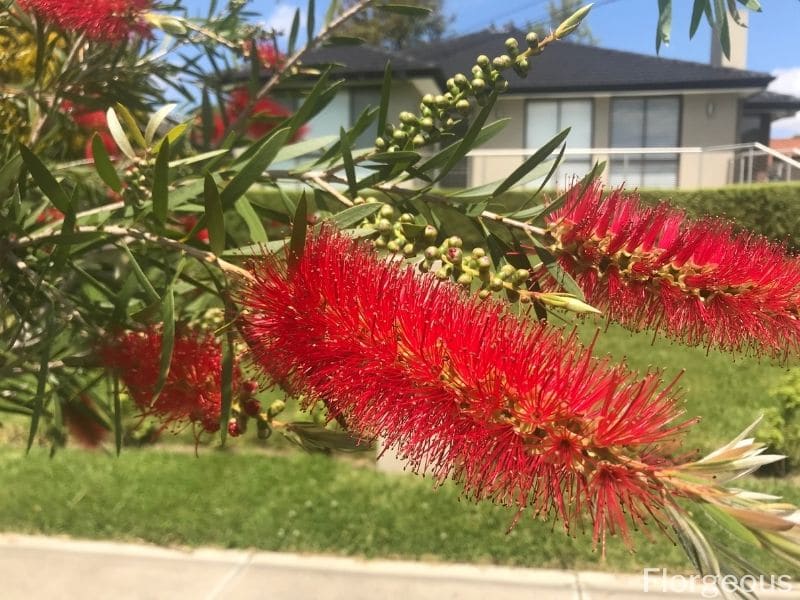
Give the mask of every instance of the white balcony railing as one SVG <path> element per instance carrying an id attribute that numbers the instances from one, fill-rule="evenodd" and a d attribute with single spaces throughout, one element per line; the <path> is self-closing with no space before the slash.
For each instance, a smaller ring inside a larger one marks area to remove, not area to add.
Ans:
<path id="1" fill-rule="evenodd" d="M 764 183 L 774 181 L 800 181 L 800 162 L 759 143 L 705 147 L 567 148 L 561 165 L 552 181 L 552 185 L 560 185 L 587 172 L 594 161 L 607 161 L 607 168 L 603 176 L 606 183 L 613 186 L 625 184 L 630 187 L 669 188 L 707 188 L 733 184 Z M 460 170 L 451 173 L 446 184 L 453 186 L 476 186 L 500 179 L 509 174 L 534 151 L 527 149 L 510 149 L 478 149 L 470 152 Z M 527 183 L 538 187 L 541 180 Z"/>

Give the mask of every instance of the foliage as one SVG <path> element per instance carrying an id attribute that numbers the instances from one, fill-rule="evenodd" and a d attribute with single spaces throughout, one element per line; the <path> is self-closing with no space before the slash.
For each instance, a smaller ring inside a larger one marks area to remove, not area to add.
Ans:
<path id="1" fill-rule="evenodd" d="M 800 463 L 800 372 L 796 369 L 792 369 L 780 377 L 770 390 L 770 395 L 777 405 L 766 409 L 764 421 L 759 433 L 772 450 L 787 457 L 786 461 L 777 466 L 784 466 L 783 472 L 796 468 Z"/>
<path id="2" fill-rule="evenodd" d="M 744 559 L 727 551 L 725 532 L 737 531 L 772 557 L 800 562 L 800 544 L 792 507 L 727 484 L 776 459 L 745 432 L 703 458 L 676 452 L 691 422 L 680 417 L 679 393 L 656 372 L 637 374 L 603 359 L 546 320 L 599 311 L 635 330 L 662 327 L 658 315 L 671 317 L 666 330 L 683 343 L 777 355 L 776 336 L 790 336 L 789 352 L 797 353 L 796 307 L 800 297 L 800 265 L 777 244 L 723 227 L 710 245 L 701 236 L 719 224 L 666 208 L 649 209 L 635 200 L 600 202 L 596 184 L 602 165 L 550 202 L 542 203 L 543 186 L 512 206 L 504 194 L 529 181 L 550 178 L 559 166 L 568 129 L 554 137 L 503 180 L 450 194 L 435 187 L 470 151 L 508 124 L 490 120 L 511 70 L 524 77 L 537 56 L 577 30 L 591 8 L 583 6 L 543 37 L 509 38 L 497 56 L 479 55 L 469 73 L 455 73 L 440 94 L 424 95 L 417 109 L 390 119 L 391 65 L 387 63 L 380 105 L 368 108 L 337 136 L 303 140 L 304 125 L 323 110 L 343 85 L 327 67 L 305 67 L 306 52 L 322 43 L 353 43 L 341 29 L 369 9 L 415 15 L 421 10 L 362 0 L 343 7 L 334 1 L 320 25 L 309 2 L 303 47 L 299 8 L 286 42 L 250 23 L 245 1 L 233 0 L 204 19 L 184 18 L 179 4 L 164 6 L 140 0 L 96 0 L 97 12 L 81 12 L 79 4 L 28 0 L 2 14 L 25 48 L 36 48 L 33 73 L 20 67 L 2 99 L 14 106 L 13 136 L 3 138 L 0 190 L 1 409 L 28 419 L 27 449 L 44 434 L 53 453 L 70 438 L 103 444 L 99 425 L 110 425 L 118 455 L 123 446 L 125 406 L 168 427 L 192 426 L 200 442 L 218 429 L 220 445 L 251 430 L 263 442 L 277 429 L 307 450 L 357 450 L 378 434 L 391 440 L 418 470 L 434 465 L 438 479 L 455 478 L 472 494 L 575 524 L 589 522 L 597 545 L 646 521 L 675 534 L 704 576 L 751 570 Z M 261 408 L 256 381 L 281 388 L 327 420 L 285 421 L 282 399 Z M 273 91 L 303 89 L 295 112 L 274 105 Z M 723 532 L 699 526 L 689 505 L 715 516 Z M 367 129 L 376 132 L 374 148 L 353 148 Z M 182 95 L 180 106 L 164 104 L 167 87 Z M 248 81 L 225 84 L 244 65 Z M 68 144 L 77 130 L 86 136 L 76 148 Z M 734 328 L 720 338 L 721 324 Z"/>
<path id="3" fill-rule="evenodd" d="M 416 44 L 437 40 L 447 33 L 447 29 L 453 18 L 445 13 L 444 0 L 409 0 L 395 5 L 413 7 L 405 11 L 381 9 L 379 5 L 360 12 L 340 29 L 341 34 L 363 40 L 368 44 L 394 50 L 412 49 Z M 358 0 L 345 0 L 343 4 L 348 7 L 358 4 Z M 413 18 L 409 18 L 414 9 L 419 9 L 419 13 Z"/>

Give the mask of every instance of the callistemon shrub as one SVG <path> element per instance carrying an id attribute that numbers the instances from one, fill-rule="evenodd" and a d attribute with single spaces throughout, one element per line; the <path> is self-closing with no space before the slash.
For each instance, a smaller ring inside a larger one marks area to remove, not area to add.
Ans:
<path id="1" fill-rule="evenodd" d="M 221 348 L 219 343 L 211 334 L 187 328 L 175 333 L 169 369 L 160 389 L 159 382 L 163 333 L 160 327 L 152 326 L 143 331 L 131 331 L 122 333 L 101 348 L 100 355 L 106 368 L 116 373 L 127 389 L 129 395 L 143 416 L 152 416 L 168 427 L 179 427 L 189 424 L 197 426 L 200 431 L 214 432 L 218 431 L 221 411 Z M 236 392 L 242 385 L 240 370 L 235 366 L 233 388 Z"/>
<path id="2" fill-rule="evenodd" d="M 800 348 L 800 260 L 786 253 L 785 246 L 752 233 L 738 233 L 731 222 L 713 218 L 690 220 L 681 210 L 664 203 L 652 206 L 618 190 L 605 197 L 600 184 L 585 188 L 576 185 L 570 192 L 563 207 L 548 217 L 549 248 L 585 293 L 588 302 L 605 313 L 608 318 L 635 330 L 655 329 L 685 343 L 733 351 L 744 351 L 778 357 L 788 354 L 796 355 Z M 559 290 L 559 284 L 544 270 L 539 273 L 540 284 L 546 289 Z"/>
<path id="3" fill-rule="evenodd" d="M 78 31 L 90 39 L 116 44 L 124 41 L 133 34 L 148 35 L 151 29 L 146 20 L 146 13 L 152 6 L 152 0 L 20 0 L 20 6 L 25 10 L 31 11 L 67 31 Z"/>
<path id="4" fill-rule="evenodd" d="M 310 401 L 322 400 L 355 431 L 366 437 L 381 435 L 418 469 L 425 469 L 441 480 L 451 475 L 463 483 L 468 494 L 477 499 L 486 498 L 560 518 L 570 528 L 588 513 L 593 523 L 595 541 L 604 540 L 607 531 L 627 536 L 629 527 L 660 516 L 666 496 L 658 471 L 672 463 L 673 440 L 689 423 L 679 419 L 678 398 L 671 386 L 663 387 L 656 372 L 638 378 L 624 366 L 597 359 L 571 335 L 564 338 L 561 330 L 512 316 L 501 302 L 481 299 L 399 263 L 380 259 L 371 248 L 327 227 L 318 235 L 309 237 L 301 259 L 292 267 L 272 256 L 253 266 L 254 279 L 242 291 L 244 333 L 258 363 L 273 380 Z"/>

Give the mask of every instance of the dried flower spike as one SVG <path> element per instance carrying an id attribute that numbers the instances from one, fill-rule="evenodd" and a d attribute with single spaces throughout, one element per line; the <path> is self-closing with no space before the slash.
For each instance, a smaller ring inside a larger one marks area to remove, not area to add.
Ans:
<path id="1" fill-rule="evenodd" d="M 218 431 L 221 407 L 221 348 L 214 338 L 207 334 L 187 329 L 176 333 L 169 372 L 164 385 L 157 399 L 153 401 L 159 374 L 162 334 L 160 328 L 151 327 L 143 332 L 127 332 L 119 336 L 102 349 L 102 361 L 106 367 L 115 371 L 125 385 L 132 399 L 143 415 L 150 415 L 160 419 L 166 426 L 192 423 L 209 432 Z M 237 367 L 234 371 L 234 390 L 239 384 L 240 378 Z"/>
<path id="2" fill-rule="evenodd" d="M 732 223 L 719 219 L 690 220 L 683 211 L 663 203 L 656 206 L 645 205 L 634 195 L 625 196 L 617 190 L 604 199 L 601 185 L 595 184 L 582 192 L 579 185 L 571 190 L 564 207 L 548 217 L 548 230 L 552 238 L 551 250 L 584 292 L 588 303 L 606 313 L 609 318 L 635 330 L 654 329 L 691 345 L 771 355 L 776 357 L 800 352 L 800 260 L 788 254 L 784 246 L 754 234 L 735 232 Z M 543 289 L 554 290 L 559 286 L 544 270 L 538 276 Z"/>
<path id="3" fill-rule="evenodd" d="M 123 42 L 133 34 L 148 35 L 150 28 L 143 16 L 152 7 L 152 0 L 20 0 L 20 6 L 25 10 L 34 11 L 46 19 L 53 22 L 64 30 L 84 33 L 89 39 L 113 43 Z"/>
<path id="4" fill-rule="evenodd" d="M 661 514 L 666 496 L 655 471 L 672 463 L 666 457 L 666 444 L 688 424 L 677 424 L 676 395 L 671 386 L 662 388 L 657 372 L 638 378 L 624 366 L 596 359 L 575 339 L 550 326 L 519 320 L 500 302 L 479 300 L 455 286 L 396 263 L 379 259 L 371 249 L 326 226 L 317 236 L 309 236 L 301 260 L 291 269 L 273 256 L 253 265 L 254 280 L 247 283 L 239 298 L 245 310 L 243 329 L 256 361 L 273 380 L 310 401 L 325 400 L 334 417 L 342 415 L 354 431 L 366 437 L 381 435 L 417 469 L 429 471 L 440 481 L 452 475 L 473 499 L 487 498 L 562 520 L 569 529 L 587 515 L 592 519 L 595 543 L 616 532 L 628 539 L 629 528 Z"/>

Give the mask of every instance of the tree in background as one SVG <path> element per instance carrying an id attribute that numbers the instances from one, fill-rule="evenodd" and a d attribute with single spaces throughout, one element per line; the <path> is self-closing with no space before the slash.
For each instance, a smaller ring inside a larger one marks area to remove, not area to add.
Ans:
<path id="1" fill-rule="evenodd" d="M 416 43 L 434 41 L 441 38 L 452 21 L 452 17 L 444 13 L 444 0 L 413 0 L 403 4 L 420 7 L 431 11 L 425 16 L 410 18 L 402 13 L 383 10 L 368 9 L 361 12 L 348 21 L 341 29 L 341 34 L 360 38 L 370 45 L 380 46 L 395 50 L 411 47 Z M 357 4 L 358 0 L 347 0 L 344 4 L 345 9 Z"/>

